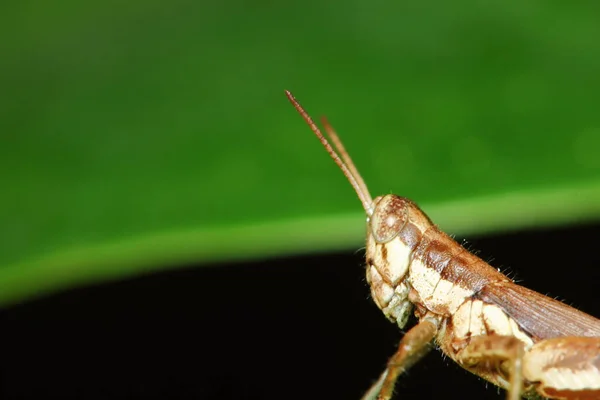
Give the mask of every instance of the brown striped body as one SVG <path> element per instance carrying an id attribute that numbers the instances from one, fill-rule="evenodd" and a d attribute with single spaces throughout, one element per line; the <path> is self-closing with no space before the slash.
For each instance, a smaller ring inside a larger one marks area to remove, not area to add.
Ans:
<path id="1" fill-rule="evenodd" d="M 389 307 L 389 293 L 400 285 L 406 285 L 408 291 L 401 290 L 407 293 L 406 301 L 419 305 L 443 318 L 450 318 L 464 302 L 470 299 L 483 288 L 492 283 L 503 282 L 511 282 L 508 278 L 463 248 L 447 235 L 438 229 L 420 209 L 410 200 L 394 195 L 388 195 L 374 199 L 375 209 L 368 225 L 366 253 L 367 265 L 367 279 L 371 286 L 373 298 L 379 307 L 390 312 L 387 316 L 397 321 L 402 329 L 404 319 L 393 318 L 398 314 Z M 397 218 L 399 214 L 405 218 Z"/>
<path id="2" fill-rule="evenodd" d="M 435 341 L 443 352 L 467 370 L 507 390 L 507 400 L 518 400 L 521 396 L 532 397 L 544 396 L 564 400 L 600 400 L 600 320 L 555 300 L 515 284 L 507 277 L 465 249 L 435 226 L 416 204 L 405 198 L 394 195 L 381 196 L 373 200 L 363 180 L 338 136 L 327 121 L 322 119 L 331 144 L 290 92 L 286 91 L 287 97 L 310 127 L 354 189 L 367 215 L 366 276 L 371 288 L 372 297 L 385 316 L 403 329 L 413 308 L 419 322 L 405 333 L 396 352 L 389 360 L 385 370 L 364 396 L 363 400 L 391 400 L 397 378 L 422 357 L 431 342 Z"/>
<path id="3" fill-rule="evenodd" d="M 515 338 L 523 343 L 525 350 L 532 349 L 539 340 L 570 336 L 587 337 L 600 337 L 600 321 L 571 307 L 513 283 L 510 279 L 465 249 L 450 237 L 438 229 L 422 211 L 411 200 L 393 195 L 375 198 L 373 214 L 369 217 L 366 249 L 367 269 L 366 274 L 374 301 L 389 319 L 404 327 L 414 304 L 416 317 L 437 319 L 440 328 L 436 340 L 441 350 L 454 360 L 459 360 L 461 351 L 469 344 L 470 337 L 496 335 Z M 507 368 L 500 363 L 492 368 L 488 365 L 463 365 L 466 369 L 503 388 L 508 388 Z M 526 355 L 524 362 L 526 372 L 531 374 L 536 368 L 536 359 L 529 360 Z M 520 295 L 529 304 L 519 308 L 512 297 Z M 525 386 L 532 394 L 536 385 L 532 382 Z M 600 396 L 600 381 L 592 394 Z M 552 323 L 554 317 L 558 317 L 562 324 Z M 531 317 L 537 309 L 540 318 Z M 549 388 L 548 393 L 561 390 Z M 600 371 L 600 355 L 597 366 Z"/>

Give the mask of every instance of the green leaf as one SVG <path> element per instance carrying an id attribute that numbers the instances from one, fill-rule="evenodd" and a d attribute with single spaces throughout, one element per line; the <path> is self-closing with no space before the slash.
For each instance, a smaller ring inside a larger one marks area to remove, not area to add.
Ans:
<path id="1" fill-rule="evenodd" d="M 285 98 L 283 89 L 291 90 L 314 117 L 326 114 L 341 136 L 374 195 L 392 192 L 414 199 L 447 231 L 463 234 L 596 218 L 600 215 L 600 74 L 600 34 L 596 3 L 468 2 L 409 3 L 352 1 L 256 2 L 207 2 L 169 1 L 89 2 L 33 0 L 3 4 L 0 11 L 0 176 L 3 188 L 0 200 L 0 305 L 78 284 L 119 278 L 189 261 L 214 261 L 361 246 L 365 219 L 354 193 Z"/>

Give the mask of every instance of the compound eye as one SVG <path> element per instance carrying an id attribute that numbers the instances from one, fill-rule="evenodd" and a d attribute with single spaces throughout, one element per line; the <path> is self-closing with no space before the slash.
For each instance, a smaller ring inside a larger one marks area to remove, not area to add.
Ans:
<path id="1" fill-rule="evenodd" d="M 407 223 L 408 215 L 408 208 L 407 200 L 395 195 L 388 195 L 375 199 L 375 208 L 370 219 L 371 229 L 371 233 L 377 243 L 387 243 L 396 237 L 402 230 Z"/>

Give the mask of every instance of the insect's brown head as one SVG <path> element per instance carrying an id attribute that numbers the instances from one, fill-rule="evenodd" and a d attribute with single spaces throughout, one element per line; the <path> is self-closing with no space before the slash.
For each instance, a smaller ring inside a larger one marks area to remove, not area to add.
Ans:
<path id="1" fill-rule="evenodd" d="M 392 194 L 378 197 L 374 201 L 374 208 L 371 216 L 368 220 L 368 228 L 366 244 L 366 251 L 367 269 L 366 276 L 371 288 L 372 298 L 387 318 L 398 324 L 400 328 L 404 327 L 411 312 L 412 307 L 408 297 L 410 290 L 406 279 L 409 274 L 409 269 L 412 250 L 410 244 L 406 242 L 405 234 L 411 213 L 411 201 Z"/>
<path id="2" fill-rule="evenodd" d="M 366 274 L 374 301 L 387 317 L 397 323 L 401 328 L 405 325 L 411 310 L 411 304 L 408 300 L 409 287 L 406 282 L 410 253 L 410 248 L 397 238 L 400 232 L 404 229 L 410 214 L 410 201 L 395 195 L 389 195 L 378 197 L 373 201 L 365 183 L 337 135 L 327 120 L 323 119 L 324 129 L 333 146 L 329 142 L 307 113 L 295 99 L 290 92 L 285 91 L 289 100 L 306 122 L 351 184 L 359 198 L 367 215 L 368 230 L 366 247 L 367 269 Z"/>
<path id="3" fill-rule="evenodd" d="M 372 214 L 369 219 L 369 223 L 370 231 L 375 241 L 382 244 L 391 241 L 400 233 L 407 223 L 409 214 L 410 201 L 405 198 L 396 195 L 391 194 L 377 197 L 374 201 L 374 208 Z"/>

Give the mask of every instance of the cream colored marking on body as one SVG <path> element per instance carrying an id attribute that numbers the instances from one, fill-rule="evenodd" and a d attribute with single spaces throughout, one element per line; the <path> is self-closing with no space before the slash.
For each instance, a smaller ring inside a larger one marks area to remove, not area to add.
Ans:
<path id="1" fill-rule="evenodd" d="M 400 240 L 397 238 L 384 244 L 377 244 L 376 257 L 377 259 L 377 256 L 383 260 L 382 264 L 377 264 L 378 268 L 382 275 L 386 276 L 388 280 L 395 286 L 398 282 L 404 278 L 408 270 L 411 257 L 411 249 Z M 387 252 L 387 258 L 383 258 L 382 252 L 384 245 Z"/>
<path id="2" fill-rule="evenodd" d="M 510 318 L 509 319 L 509 324 L 514 336 L 526 344 L 525 347 L 526 350 L 532 347 L 534 343 L 530 336 L 523 332 L 514 319 Z"/>
<path id="3" fill-rule="evenodd" d="M 514 336 L 525 344 L 525 350 L 527 350 L 533 346 L 533 340 L 521 330 L 513 320 L 506 315 L 506 313 L 497 306 L 490 304 L 484 304 L 483 309 L 483 318 L 489 330 L 494 331 L 489 333 L 494 333 L 498 335 Z"/>
<path id="4" fill-rule="evenodd" d="M 577 369 L 551 366 L 556 362 L 557 356 L 556 351 L 535 351 L 540 349 L 534 346 L 531 352 L 526 353 L 523 360 L 523 372 L 527 379 L 531 381 L 541 382 L 542 386 L 550 387 L 559 390 L 600 390 L 600 370 L 592 365 L 588 364 L 583 368 Z"/>
<path id="5" fill-rule="evenodd" d="M 367 279 L 371 286 L 372 297 L 376 303 L 382 310 L 388 306 L 394 295 L 394 291 L 400 284 L 407 274 L 410 262 L 411 253 L 410 248 L 403 243 L 398 238 L 385 243 L 376 243 L 371 234 L 368 239 L 367 248 L 367 258 L 371 263 L 367 270 Z M 400 294 L 396 292 L 396 297 Z"/>
<path id="6" fill-rule="evenodd" d="M 415 259 L 410 265 L 410 274 L 409 278 L 411 286 L 417 291 L 422 299 L 429 298 L 433 293 L 435 286 L 439 283 L 441 276 L 437 272 L 423 264 L 421 260 Z"/>
<path id="7" fill-rule="evenodd" d="M 570 390 L 574 391 L 581 390 L 585 390 L 600 389 L 600 383 L 598 380 L 598 371 L 590 369 L 574 371 L 568 368 L 549 368 L 544 374 L 542 378 L 542 382 L 546 382 L 546 386 L 559 390 Z"/>
<path id="8" fill-rule="evenodd" d="M 437 305 L 447 304 L 449 313 L 454 313 L 463 302 L 467 298 L 473 294 L 472 290 L 465 289 L 444 279 L 441 279 L 435 288 L 431 300 L 432 304 Z"/>
<path id="9" fill-rule="evenodd" d="M 514 336 L 525 344 L 525 349 L 529 349 L 533 344 L 532 339 L 523 332 L 513 319 L 508 317 L 499 307 L 489 304 L 485 304 L 480 300 L 473 300 L 464 302 L 453 315 L 453 322 L 455 337 L 458 339 L 464 339 L 475 336 L 486 335 L 492 333 L 505 336 Z"/>
<path id="10" fill-rule="evenodd" d="M 482 301 L 478 300 L 471 301 L 465 301 L 457 310 L 452 317 L 452 319 L 454 330 L 454 334 L 457 339 L 464 339 L 471 335 L 482 335 L 485 331 L 485 326 L 481 317 L 482 313 L 483 305 Z"/>
<path id="11" fill-rule="evenodd" d="M 473 294 L 472 290 L 466 289 L 452 283 L 441 278 L 439 273 L 423 264 L 422 260 L 414 259 L 410 265 L 410 284 L 418 293 L 426 307 L 431 310 L 435 310 L 442 307 L 448 311 L 448 314 L 452 314 L 462 305 L 466 298 L 468 298 Z"/>
<path id="12" fill-rule="evenodd" d="M 559 338 L 544 340 L 533 346 L 533 339 L 523 333 L 517 323 L 497 306 L 473 299 L 474 290 L 466 289 L 450 280 L 442 279 L 440 274 L 421 261 L 412 262 L 411 251 L 396 236 L 411 221 L 419 234 L 407 238 L 419 244 L 419 257 L 439 257 L 429 245 L 440 239 L 447 239 L 418 207 L 409 200 L 392 195 L 378 197 L 373 200 L 360 174 L 331 126 L 324 120 L 328 140 L 292 95 L 286 90 L 288 98 L 310 127 L 353 187 L 361 202 L 377 238 L 389 242 L 376 244 L 372 234 L 368 235 L 367 248 L 368 265 L 366 274 L 376 303 L 388 317 L 402 319 L 413 302 L 418 309 L 419 324 L 407 332 L 398 351 L 380 378 L 367 393 L 365 399 L 383 398 L 390 399 L 397 376 L 420 358 L 425 345 L 436 335 L 441 348 L 456 361 L 461 361 L 457 353 L 452 353 L 452 339 L 461 334 L 463 339 L 478 334 L 483 336 L 493 334 L 507 336 L 494 343 L 496 337 L 490 336 L 479 353 L 482 358 L 486 356 L 486 350 L 498 350 L 509 357 L 515 353 L 503 353 L 501 346 L 513 346 L 515 337 L 526 344 L 527 373 L 525 378 L 539 389 L 561 388 L 564 392 L 585 389 L 597 389 L 600 384 L 600 366 L 594 366 L 599 352 L 586 348 L 591 342 L 580 338 Z M 509 389 L 509 384 L 498 372 L 495 365 L 483 358 L 482 371 L 471 370 L 485 379 Z M 492 282 L 496 276 L 491 269 L 477 268 L 473 272 Z M 507 398 L 514 399 L 521 394 L 521 385 L 513 380 Z M 463 285 L 479 287 L 482 281 L 475 279 L 475 285 L 467 272 Z M 448 246 L 454 256 L 465 250 L 455 243 Z M 548 312 L 549 323 L 558 324 L 562 320 L 554 321 L 552 312 Z M 582 318 L 581 325 L 595 324 L 592 319 Z M 464 341 L 456 346 L 459 350 L 468 342 Z M 412 275 L 405 280 L 409 267 Z M 577 349 L 579 345 L 583 346 L 580 354 Z M 521 300 L 528 298 L 526 291 Z M 539 379 L 532 379 L 536 372 Z M 598 330 L 592 327 L 591 334 Z M 471 356 L 467 350 L 464 355 Z M 476 359 L 478 354 L 471 354 Z M 521 378 L 515 374 L 511 377 Z M 404 232 L 411 235 L 415 232 Z"/>

